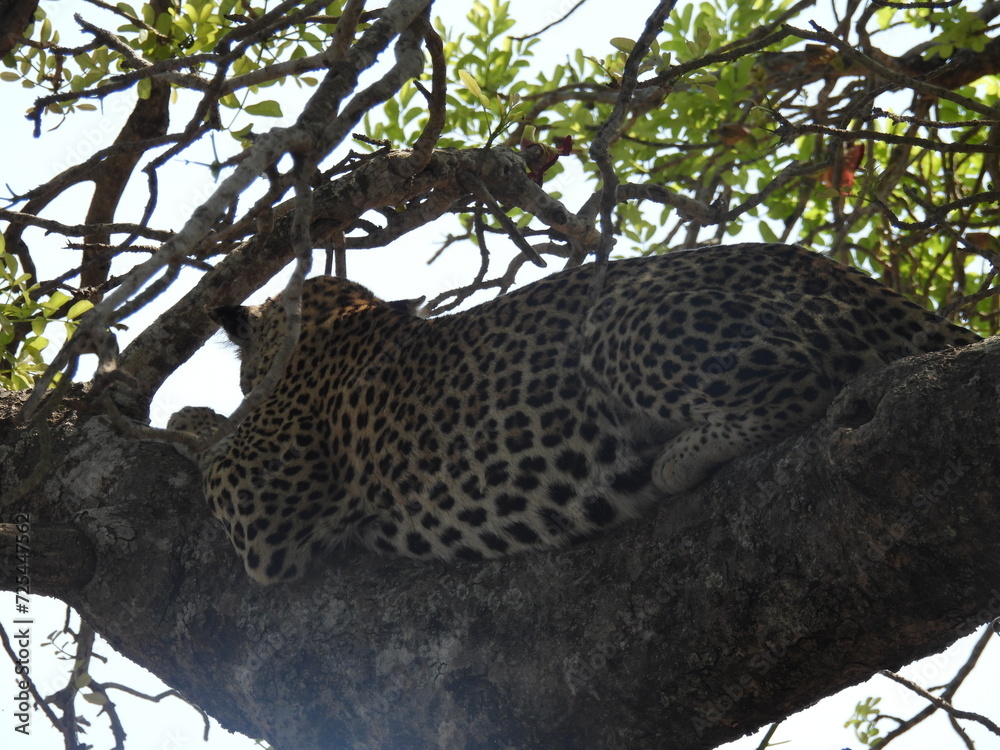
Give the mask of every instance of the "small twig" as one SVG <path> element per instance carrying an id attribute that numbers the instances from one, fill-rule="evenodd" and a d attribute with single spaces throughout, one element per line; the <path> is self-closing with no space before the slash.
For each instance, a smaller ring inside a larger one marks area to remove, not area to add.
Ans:
<path id="1" fill-rule="evenodd" d="M 77 720 L 75 706 L 75 699 L 80 690 L 81 678 L 88 673 L 96 633 L 85 622 L 81 622 L 78 634 L 66 629 L 75 638 L 76 644 L 72 668 L 65 686 L 46 698 L 46 702 L 54 704 L 62 712 L 61 723 L 67 733 L 67 737 L 71 737 L 76 747 L 77 740 Z"/>
<path id="2" fill-rule="evenodd" d="M 776 44 L 792 34 L 786 27 L 782 27 L 750 42 L 739 43 L 735 46 L 730 45 L 690 61 L 670 67 L 653 78 L 642 82 L 642 86 L 669 84 L 690 72 L 718 63 L 732 62 L 743 58 L 766 47 Z M 807 0 L 807 4 L 811 4 L 812 0 Z"/>
<path id="3" fill-rule="evenodd" d="M 947 122 L 894 113 L 876 107 L 871 110 L 867 119 L 887 118 L 900 123 L 904 122 L 932 129 L 938 129 L 975 128 L 983 126 L 1000 124 L 1000 120 L 981 119 L 977 120 L 964 120 Z"/>
<path id="4" fill-rule="evenodd" d="M 135 17 L 129 14 L 117 7 L 99 0 L 85 0 L 89 3 L 98 7 L 116 14 L 126 20 L 131 24 L 148 32 L 157 38 L 160 42 L 170 42 L 169 38 L 160 33 L 156 28 L 147 24 L 140 18 Z"/>
<path id="5" fill-rule="evenodd" d="M 492 289 L 498 289 L 498 296 L 506 293 L 514 283 L 517 273 L 525 261 L 525 256 L 517 255 L 511 261 L 505 274 L 501 277 L 487 281 L 483 281 L 445 292 L 423 306 L 428 316 L 438 315 L 456 308 L 476 292 Z M 448 304 L 440 305 L 443 301 L 450 298 L 454 298 Z"/>
<path id="6" fill-rule="evenodd" d="M 334 263 L 334 269 L 336 277 L 346 279 L 347 277 L 346 244 L 344 232 L 336 232 L 333 237 Z"/>
<path id="7" fill-rule="evenodd" d="M 60 194 L 67 188 L 78 183 L 92 178 L 93 168 L 108 157 L 135 151 L 145 151 L 158 146 L 174 142 L 180 138 L 182 134 L 169 134 L 163 136 L 136 141 L 119 142 L 96 152 L 87 159 L 65 170 L 47 182 L 30 190 L 23 194 L 12 196 L 8 201 L 8 205 Z"/>
<path id="8" fill-rule="evenodd" d="M 806 133 L 820 133 L 840 141 L 847 141 L 864 139 L 889 143 L 914 146 L 941 153 L 983 153 L 1000 154 L 1000 145 L 945 142 L 912 136 L 899 135 L 864 129 L 846 130 L 810 123 L 793 124 L 785 120 L 773 133 L 786 141 Z"/>
<path id="9" fill-rule="evenodd" d="M 151 229 L 141 225 L 129 223 L 106 223 L 75 225 L 68 225 L 52 220 L 29 214 L 4 209 L 0 209 L 0 219 L 15 224 L 28 224 L 67 236 L 84 236 L 94 234 L 132 234 L 155 240 L 166 241 L 173 237 L 173 232 Z"/>
<path id="10" fill-rule="evenodd" d="M 467 232 L 461 235 L 454 235 L 449 233 L 441 244 L 433 253 L 426 263 L 430 265 L 437 261 L 444 252 L 446 250 L 451 246 L 456 243 L 468 240 L 471 235 Z"/>
<path id="11" fill-rule="evenodd" d="M 97 400 L 108 422 L 113 428 L 126 437 L 134 440 L 151 441 L 175 444 L 187 448 L 190 454 L 196 455 L 198 451 L 204 447 L 201 438 L 191 433 L 176 430 L 157 428 L 138 423 L 123 416 L 115 403 L 106 391 L 101 393 Z"/>
<path id="12" fill-rule="evenodd" d="M 519 37 L 510 37 L 511 40 L 518 41 L 525 41 L 534 37 L 539 36 L 550 29 L 566 20 L 577 10 L 583 5 L 586 0 L 578 0 L 578 2 L 563 15 L 555 20 L 549 23 L 539 30 L 531 34 Z"/>
<path id="13" fill-rule="evenodd" d="M 734 207 L 725 211 L 705 203 L 674 192 L 661 185 L 653 184 L 628 184 L 620 185 L 618 191 L 618 200 L 651 200 L 673 207 L 686 218 L 693 219 L 703 225 L 711 225 L 729 222 L 741 216 L 752 208 L 760 204 L 771 194 L 793 179 L 823 170 L 827 165 L 823 163 L 801 162 L 793 162 L 786 167 L 773 179 L 746 200 Z M 592 196 L 581 210 L 582 214 L 589 210 L 593 212 L 593 202 L 596 198 Z"/>
<path id="14" fill-rule="evenodd" d="M 137 70 L 149 67 L 151 64 L 136 53 L 127 42 L 109 31 L 90 23 L 79 14 L 74 14 L 74 19 L 83 30 L 90 33 L 107 47 L 116 51 L 124 58 L 123 66 Z M 161 41 L 165 41 L 161 34 L 157 34 Z"/>
<path id="15" fill-rule="evenodd" d="M 96 683 L 104 693 L 108 690 L 118 690 L 139 698 L 152 702 L 157 703 L 169 697 L 174 697 L 180 700 L 198 712 L 201 716 L 205 726 L 203 734 L 203 741 L 207 742 L 209 737 L 210 723 L 210 717 L 203 709 L 185 698 L 177 691 L 173 689 L 168 690 L 154 696 L 149 695 L 122 684 L 111 682 L 104 683 Z"/>
<path id="16" fill-rule="evenodd" d="M 428 101 L 428 120 L 426 126 L 414 145 L 409 164 L 414 174 L 424 169 L 430 161 L 433 149 L 440 137 L 446 122 L 446 111 L 447 67 L 444 55 L 442 39 L 434 30 L 426 15 L 421 20 L 420 26 L 422 31 L 424 43 L 430 56 L 432 65 L 432 83 L 430 95 L 426 97 Z M 427 94 L 421 86 L 421 92 Z"/>
<path id="17" fill-rule="evenodd" d="M 147 173 L 148 193 L 148 198 L 142 215 L 139 222 L 140 226 L 145 227 L 151 218 L 153 212 L 157 206 L 159 193 L 158 188 L 159 187 L 158 178 L 155 168 L 146 167 L 143 171 Z M 133 243 L 138 236 L 137 233 L 132 233 L 119 244 L 119 249 L 124 249 Z"/>
<path id="18" fill-rule="evenodd" d="M 477 209 L 474 214 L 474 228 L 476 239 L 476 244 L 480 254 L 480 268 L 470 287 L 479 287 L 484 281 L 489 268 L 490 254 L 486 239 L 485 221 L 483 221 L 483 211 Z"/>
<path id="19" fill-rule="evenodd" d="M 952 7 L 960 4 L 963 0 L 911 0 L 907 2 L 898 2 L 894 0 L 871 0 L 872 7 L 886 7 L 902 9 L 914 9 L 918 8 L 935 9 L 940 9 Z"/>
<path id="20" fill-rule="evenodd" d="M 647 19 L 644 29 L 629 54 L 623 70 L 618 98 L 612 111 L 596 134 L 589 151 L 590 157 L 599 167 L 602 182 L 599 213 L 601 234 L 596 253 L 596 265 L 590 288 L 591 311 L 596 308 L 595 301 L 602 287 L 611 250 L 614 244 L 614 226 L 612 214 L 618 201 L 617 192 L 619 182 L 610 153 L 611 142 L 619 133 L 636 87 L 640 65 L 673 9 L 677 0 L 661 0 Z"/>
<path id="21" fill-rule="evenodd" d="M 476 176 L 469 172 L 460 172 L 457 176 L 460 184 L 482 202 L 501 225 L 515 245 L 534 265 L 544 268 L 547 264 L 525 239 L 516 225 L 506 214 L 483 183 Z"/>
<path id="22" fill-rule="evenodd" d="M 954 716 L 949 716 L 948 719 L 953 729 L 963 742 L 968 750 L 976 750 L 972 740 L 962 727 L 958 723 Z"/>
<path id="23" fill-rule="evenodd" d="M 771 739 L 780 725 L 780 722 L 776 722 L 771 725 L 758 745 L 757 750 L 765 750 L 769 745 Z"/>
<path id="24" fill-rule="evenodd" d="M 932 228 L 945 221 L 947 214 L 955 210 L 969 206 L 985 203 L 997 203 L 1000 199 L 1000 191 L 993 190 L 962 198 L 943 205 L 930 207 L 926 209 L 929 218 L 925 220 L 910 222 L 899 219 L 892 210 L 877 198 L 871 198 L 872 203 L 878 207 L 893 226 L 911 231 Z"/>
<path id="25" fill-rule="evenodd" d="M 860 67 L 903 88 L 907 88 L 934 97 L 949 100 L 961 105 L 972 111 L 983 114 L 992 119 L 1000 119 L 1000 109 L 984 105 L 976 101 L 955 93 L 948 89 L 927 83 L 913 77 L 894 71 L 870 57 L 856 50 L 848 43 L 811 22 L 812 32 L 786 25 L 784 28 L 799 38 L 818 41 L 836 48 L 840 54 Z"/>
<path id="26" fill-rule="evenodd" d="M 93 51 L 101 47 L 101 43 L 95 39 L 88 43 L 75 48 L 63 47 L 52 42 L 42 42 L 35 40 L 22 37 L 19 40 L 19 44 L 23 46 L 46 51 L 56 56 L 72 57 Z"/>
<path id="27" fill-rule="evenodd" d="M 953 717 L 977 722 L 982 725 L 995 735 L 1000 736 L 1000 727 L 988 718 L 976 713 L 955 708 L 950 702 L 934 695 L 915 683 L 897 674 L 887 670 L 881 670 L 880 674 L 901 684 L 930 702 L 938 708 L 943 710 Z"/>
<path id="28" fill-rule="evenodd" d="M 117 310 L 112 318 L 113 322 L 118 322 L 130 316 L 154 300 L 175 281 L 182 265 L 178 263 L 169 265 L 164 274 L 145 287 L 142 291 Z"/>

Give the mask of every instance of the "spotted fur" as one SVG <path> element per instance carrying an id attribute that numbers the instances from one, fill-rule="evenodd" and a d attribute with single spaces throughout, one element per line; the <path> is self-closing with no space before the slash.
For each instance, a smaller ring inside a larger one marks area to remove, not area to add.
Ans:
<path id="1" fill-rule="evenodd" d="M 326 277 L 310 279 L 303 288 L 302 333 L 284 377 L 263 405 L 205 459 L 205 493 L 253 578 L 265 583 L 299 576 L 317 549 L 347 540 L 378 552 L 420 558 L 475 560 L 564 545 L 637 516 L 654 501 L 695 487 L 718 465 L 792 435 L 819 418 L 842 385 L 859 374 L 901 357 L 974 342 L 978 337 L 907 301 L 858 271 L 796 246 L 743 244 L 612 262 L 594 305 L 589 302 L 592 265 L 564 271 L 469 311 L 429 320 L 417 317 L 408 306 L 382 302 L 357 283 Z M 263 377 L 285 331 L 282 303 L 278 297 L 258 307 L 220 309 L 215 314 L 242 349 L 241 385 L 246 392 Z M 173 425 L 195 431 L 190 414 Z"/>

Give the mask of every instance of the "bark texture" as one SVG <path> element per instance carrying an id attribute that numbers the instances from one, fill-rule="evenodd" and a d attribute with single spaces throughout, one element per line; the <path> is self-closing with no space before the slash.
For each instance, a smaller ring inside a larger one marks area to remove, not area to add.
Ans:
<path id="1" fill-rule="evenodd" d="M 99 420 L 65 420 L 52 428 L 54 444 L 45 482 L 1 517 L 29 509 L 33 523 L 74 522 L 98 552 L 93 576 L 86 585 L 53 578 L 39 590 L 66 600 L 117 649 L 163 678 L 229 727 L 285 748 L 654 748 L 712 748 L 873 674 L 939 650 L 1000 612 L 1000 520 L 996 490 L 1000 469 L 1000 339 L 967 348 L 903 361 L 852 384 L 808 433 L 724 467 L 703 487 L 668 501 L 648 519 L 568 551 L 456 566 L 385 560 L 352 551 L 333 556 L 299 584 L 268 589 L 251 584 L 203 501 L 195 468 L 169 447 L 125 439 Z M 0 480 L 4 491 L 30 473 L 37 439 L 11 424 L 19 396 L 8 394 L 0 403 Z"/>
<path id="2" fill-rule="evenodd" d="M 38 0 L 0 0 L 0 57 L 6 56 L 10 51 L 16 47 L 28 25 L 32 22 L 34 13 L 38 5 Z"/>

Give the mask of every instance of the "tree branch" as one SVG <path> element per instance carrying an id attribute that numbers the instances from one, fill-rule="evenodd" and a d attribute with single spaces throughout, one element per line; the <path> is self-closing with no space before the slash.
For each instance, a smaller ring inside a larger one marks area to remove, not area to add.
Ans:
<path id="1" fill-rule="evenodd" d="M 156 255 L 134 268 L 123 278 L 122 283 L 82 319 L 76 336 L 60 349 L 25 405 L 22 419 L 29 419 L 43 400 L 46 390 L 56 374 L 76 360 L 78 342 L 114 323 L 126 301 L 166 266 L 175 265 L 192 252 L 227 208 L 234 203 L 246 188 L 286 153 L 311 154 L 316 162 L 331 151 L 356 123 L 367 107 L 391 95 L 384 85 L 390 74 L 357 95 L 338 117 L 330 109 L 354 87 L 361 72 L 375 63 L 379 54 L 393 38 L 400 36 L 402 60 L 392 69 L 399 74 L 413 76 L 411 50 L 415 50 L 417 65 L 423 61 L 416 38 L 407 39 L 408 30 L 430 0 L 392 0 L 378 19 L 350 49 L 342 64 L 336 67 L 319 86 L 295 124 L 289 128 L 276 128 L 257 138 L 247 155 L 221 183 L 212 196 L 195 211 L 184 227 L 171 238 Z M 138 408 L 143 411 L 147 405 L 140 402 Z"/>
<path id="2" fill-rule="evenodd" d="M 962 710 L 955 707 L 948 701 L 934 695 L 910 680 L 887 670 L 882 670 L 880 674 L 906 687 L 931 703 L 938 708 L 948 713 L 950 717 L 965 719 L 977 722 L 994 734 L 1000 737 L 1000 726 L 986 717 L 976 713 Z"/>

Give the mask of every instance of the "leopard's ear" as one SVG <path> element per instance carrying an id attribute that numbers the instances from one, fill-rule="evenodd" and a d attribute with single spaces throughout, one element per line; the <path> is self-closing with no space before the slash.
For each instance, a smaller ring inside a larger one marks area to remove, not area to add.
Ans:
<path id="1" fill-rule="evenodd" d="M 426 295 L 413 299 L 386 301 L 385 305 L 397 311 L 413 315 L 419 315 L 419 309 L 426 299 Z"/>
<path id="2" fill-rule="evenodd" d="M 221 326 L 232 343 L 241 348 L 247 347 L 253 334 L 255 318 L 250 307 L 232 305 L 230 306 L 220 306 L 209 308 L 208 313 L 210 318 Z"/>

